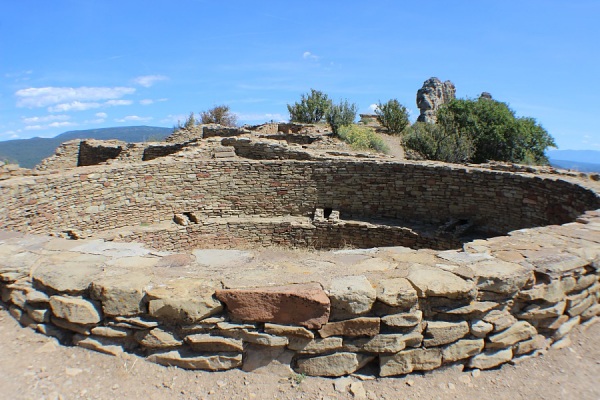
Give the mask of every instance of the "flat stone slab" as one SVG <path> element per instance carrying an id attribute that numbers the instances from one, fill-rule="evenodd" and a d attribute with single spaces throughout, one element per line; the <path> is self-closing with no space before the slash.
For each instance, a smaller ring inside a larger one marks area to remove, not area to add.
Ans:
<path id="1" fill-rule="evenodd" d="M 361 354 L 341 352 L 329 355 L 297 360 L 297 372 L 311 376 L 327 376 L 334 377 L 347 375 L 356 371 L 361 368 L 369 362 L 375 357 Z"/>
<path id="2" fill-rule="evenodd" d="M 211 355 L 205 356 L 179 350 L 175 350 L 167 352 L 152 354 L 146 360 L 167 366 L 175 366 L 186 369 L 215 371 L 232 369 L 242 365 L 242 354 L 230 353 L 225 353 L 217 355 Z"/>
<path id="3" fill-rule="evenodd" d="M 319 284 L 299 284 L 293 285 L 267 287 L 250 289 L 225 289 L 216 291 L 215 296 L 227 305 L 229 315 L 236 319 L 244 321 L 269 322 L 280 324 L 287 324 L 300 325 L 310 329 L 318 329 L 328 321 L 330 312 L 330 299 Z"/>
<path id="4" fill-rule="evenodd" d="M 209 249 L 203 249 L 199 250 L 195 250 L 192 252 L 198 264 L 214 267 L 217 267 L 231 265 L 242 265 L 251 261 L 254 257 L 252 253 L 247 251 L 233 250 Z"/>
<path id="5" fill-rule="evenodd" d="M 412 265 L 409 269 L 407 278 L 415 288 L 419 297 L 444 297 L 453 299 L 462 298 L 470 298 L 473 294 L 474 284 L 461 278 L 456 275 L 438 268 L 421 265 Z"/>
<path id="6" fill-rule="evenodd" d="M 61 256 L 53 256 L 43 264 L 33 270 L 32 277 L 34 283 L 55 292 L 74 294 L 80 294 L 86 291 L 93 280 L 101 274 L 103 270 L 102 265 L 107 258 L 99 255 L 89 255 L 67 254 L 66 253 Z"/>

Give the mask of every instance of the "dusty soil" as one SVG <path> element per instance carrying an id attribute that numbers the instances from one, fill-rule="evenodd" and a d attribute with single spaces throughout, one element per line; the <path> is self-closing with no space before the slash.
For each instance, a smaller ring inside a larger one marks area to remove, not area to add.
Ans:
<path id="1" fill-rule="evenodd" d="M 571 336 L 571 345 L 562 349 L 553 349 L 543 356 L 526 359 L 516 365 L 506 365 L 499 369 L 488 371 L 463 371 L 457 367 L 450 367 L 444 370 L 395 378 L 361 380 L 356 377 L 341 379 L 313 378 L 296 375 L 281 368 L 261 373 L 248 373 L 238 370 L 215 373 L 188 371 L 151 364 L 136 356 L 112 357 L 80 348 L 57 345 L 54 340 L 21 327 L 4 308 L 0 308 L 0 399 L 270 399 L 343 399 L 362 398 L 377 399 L 564 399 L 600 399 L 600 337 L 600 323 L 578 328 Z"/>

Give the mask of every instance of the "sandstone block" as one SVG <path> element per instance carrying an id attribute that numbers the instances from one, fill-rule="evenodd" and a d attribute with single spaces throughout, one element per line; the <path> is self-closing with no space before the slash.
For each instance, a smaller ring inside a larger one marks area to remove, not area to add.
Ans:
<path id="1" fill-rule="evenodd" d="M 148 307 L 148 312 L 153 317 L 171 322 L 186 324 L 198 322 L 205 318 L 221 311 L 223 307 L 221 303 L 213 297 L 216 288 L 209 282 L 199 279 L 193 279 L 188 279 L 171 281 L 165 285 L 147 290 L 147 296 L 149 300 Z"/>
<path id="2" fill-rule="evenodd" d="M 426 333 L 426 337 L 424 340 L 425 347 L 433 347 L 454 342 L 462 338 L 470 332 L 469 325 L 466 321 L 456 322 L 431 321 L 427 323 Z"/>
<path id="3" fill-rule="evenodd" d="M 93 337 L 77 334 L 73 336 L 73 344 L 84 348 L 111 355 L 118 356 L 124 352 L 123 346 L 113 341 L 107 340 L 106 338 L 98 337 Z"/>
<path id="4" fill-rule="evenodd" d="M 511 263 L 499 260 L 489 260 L 480 262 L 469 266 L 472 270 L 479 290 L 503 294 L 508 294 L 516 292 L 522 288 L 528 282 L 533 279 L 533 271 L 516 263 Z"/>
<path id="5" fill-rule="evenodd" d="M 570 331 L 580 323 L 580 316 L 577 316 L 572 318 L 560 326 L 557 330 L 552 337 L 553 340 L 557 341 L 561 339 L 567 335 Z"/>
<path id="6" fill-rule="evenodd" d="M 484 369 L 488 369 L 493 368 L 509 361 L 512 359 L 513 353 L 512 348 L 508 348 L 506 349 L 493 352 L 486 352 L 476 355 L 470 360 L 469 365 L 470 368 Z"/>
<path id="7" fill-rule="evenodd" d="M 590 296 L 589 296 L 579 302 L 571 304 L 569 306 L 567 310 L 568 315 L 572 317 L 582 314 L 583 312 L 594 304 L 596 303 L 595 298 L 596 297 Z"/>
<path id="8" fill-rule="evenodd" d="M 380 334 L 370 338 L 365 338 L 349 340 L 344 340 L 344 350 L 354 352 L 385 353 L 396 353 L 404 349 L 406 346 L 407 335 L 397 334 Z"/>
<path id="9" fill-rule="evenodd" d="M 421 323 L 423 314 L 421 310 L 418 310 L 412 313 L 405 313 L 388 315 L 381 318 L 381 321 L 387 326 L 401 328 L 408 328 L 413 327 Z"/>
<path id="10" fill-rule="evenodd" d="M 425 371 L 432 370 L 442 365 L 442 353 L 441 349 L 412 349 L 402 351 L 396 354 L 388 356 L 380 356 L 380 376 L 390 376 L 406 374 L 416 371 Z"/>
<path id="11" fill-rule="evenodd" d="M 290 366 L 293 360 L 294 352 L 290 351 L 283 347 L 276 347 L 264 346 L 253 344 L 249 344 L 245 346 L 243 357 L 243 363 L 242 370 L 247 372 L 262 373 L 272 376 L 279 376 L 283 378 L 289 378 L 293 372 Z"/>
<path id="12" fill-rule="evenodd" d="M 232 338 L 241 339 L 245 342 L 266 346 L 270 346 L 277 347 L 284 346 L 288 345 L 289 341 L 288 337 L 283 337 L 271 335 L 263 333 L 256 332 L 252 332 L 245 329 L 238 329 L 234 330 L 222 330 L 214 332 L 224 336 Z"/>
<path id="13" fill-rule="evenodd" d="M 146 360 L 166 366 L 176 366 L 184 369 L 213 371 L 226 370 L 238 367 L 242 364 L 242 353 L 225 353 L 217 355 L 203 356 L 181 350 L 174 350 L 168 352 L 151 354 Z"/>
<path id="14" fill-rule="evenodd" d="M 145 305 L 143 299 L 145 295 L 144 288 L 150 281 L 150 275 L 139 273 L 129 273 L 129 274 L 118 276 L 104 276 L 94 280 L 91 285 L 90 290 L 92 298 L 100 301 L 102 305 L 103 314 L 110 316 L 134 316 L 145 312 Z"/>
<path id="15" fill-rule="evenodd" d="M 320 354 L 341 349 L 343 345 L 343 339 L 340 337 L 331 337 L 323 339 L 309 339 L 296 337 L 298 338 L 289 338 L 288 348 L 292 350 L 298 351 L 304 354 Z"/>
<path id="16" fill-rule="evenodd" d="M 367 355 L 343 352 L 329 355 L 297 360 L 297 372 L 312 376 L 341 376 L 350 374 L 356 371 L 375 358 Z"/>
<path id="17" fill-rule="evenodd" d="M 418 299 L 417 293 L 416 291 L 408 280 L 403 278 L 393 278 L 391 279 L 384 279 L 379 281 L 376 292 L 376 299 L 388 305 L 394 307 L 399 307 L 408 309 L 415 305 Z"/>
<path id="18" fill-rule="evenodd" d="M 549 343 L 548 339 L 542 335 L 535 335 L 534 337 L 528 340 L 523 341 L 517 344 L 514 349 L 514 355 L 522 355 L 530 353 L 536 350 L 542 349 L 546 349 L 548 347 Z"/>
<path id="19" fill-rule="evenodd" d="M 474 284 L 463 279 L 451 273 L 438 268 L 419 265 L 413 265 L 409 270 L 407 278 L 415 288 L 419 297 L 443 297 L 455 299 L 472 297 L 474 293 Z"/>
<path id="20" fill-rule="evenodd" d="M 329 292 L 329 296 L 331 300 L 331 306 L 332 318 L 337 319 L 349 318 L 367 313 L 372 307 L 376 299 L 377 292 L 366 277 L 362 276 L 351 276 L 333 279 Z"/>
<path id="21" fill-rule="evenodd" d="M 93 302 L 79 298 L 55 295 L 50 298 L 50 305 L 53 315 L 72 323 L 86 325 L 99 323 L 102 320 L 101 313 L 98 306 Z"/>
<path id="22" fill-rule="evenodd" d="M 124 328 L 114 327 L 103 326 L 99 326 L 91 329 L 92 335 L 105 337 L 112 338 L 126 338 L 131 336 L 132 334 L 130 330 Z"/>
<path id="23" fill-rule="evenodd" d="M 494 327 L 493 324 L 486 322 L 482 320 L 473 320 L 471 324 L 471 326 L 470 331 L 472 335 L 478 338 L 485 338 L 488 333 L 493 331 Z"/>
<path id="24" fill-rule="evenodd" d="M 185 337 L 185 341 L 193 350 L 203 352 L 243 352 L 243 344 L 242 340 L 236 339 L 229 339 L 220 337 L 212 336 L 208 334 L 196 334 Z"/>
<path id="25" fill-rule="evenodd" d="M 227 305 L 228 313 L 235 319 L 246 321 L 301 325 L 311 329 L 318 329 L 329 319 L 330 307 L 330 301 L 320 284 L 300 284 L 294 285 L 247 289 L 228 289 L 216 291 L 216 297 Z"/>
<path id="26" fill-rule="evenodd" d="M 599 315 L 600 315 L 600 304 L 594 304 L 589 308 L 583 312 L 582 311 L 581 318 L 583 320 L 587 320 Z"/>
<path id="27" fill-rule="evenodd" d="M 135 340 L 141 345 L 147 348 L 155 349 L 159 349 L 180 346 L 183 342 L 177 338 L 171 333 L 163 330 L 159 328 L 156 328 L 149 331 L 139 331 L 134 334 Z"/>
<path id="28" fill-rule="evenodd" d="M 519 342 L 530 338 L 537 334 L 536 329 L 529 323 L 525 321 L 517 321 L 515 324 L 504 330 L 488 337 L 489 343 L 485 344 L 487 348 L 503 348 L 511 346 Z"/>
<path id="29" fill-rule="evenodd" d="M 549 318 L 558 317 L 562 315 L 565 310 L 566 306 L 566 301 L 562 301 L 554 304 L 543 305 L 537 304 L 532 304 L 528 306 L 520 313 L 518 315 L 519 319 L 534 320 L 545 319 Z"/>
<path id="30" fill-rule="evenodd" d="M 515 324 L 517 320 L 514 316 L 507 311 L 503 310 L 492 310 L 483 317 L 483 321 L 487 322 L 492 324 L 494 328 L 494 332 L 496 332 L 504 330 Z"/>
<path id="31" fill-rule="evenodd" d="M 94 279 L 102 273 L 102 263 L 107 257 L 93 255 L 89 254 L 76 256 L 72 254 L 65 253 L 62 259 L 53 260 L 56 264 L 41 265 L 33 270 L 32 277 L 34 284 L 47 288 L 54 292 L 75 295 L 84 293 Z"/>
<path id="32" fill-rule="evenodd" d="M 343 336 L 347 337 L 370 336 L 374 336 L 378 334 L 380 329 L 380 318 L 363 317 L 353 319 L 336 322 L 331 322 L 324 325 L 319 331 L 319 333 L 322 338 L 326 338 L 330 336 Z"/>
<path id="33" fill-rule="evenodd" d="M 314 333 L 307 329 L 302 327 L 296 326 L 281 325 L 268 323 L 265 323 L 264 327 L 264 331 L 269 334 L 280 336 L 287 336 L 302 337 L 310 339 L 314 339 Z"/>
<path id="34" fill-rule="evenodd" d="M 467 358 L 475 355 L 481 353 L 484 347 L 484 339 L 473 339 L 475 340 L 463 339 L 465 340 L 460 340 L 442 349 L 442 357 L 444 362 L 453 362 Z"/>

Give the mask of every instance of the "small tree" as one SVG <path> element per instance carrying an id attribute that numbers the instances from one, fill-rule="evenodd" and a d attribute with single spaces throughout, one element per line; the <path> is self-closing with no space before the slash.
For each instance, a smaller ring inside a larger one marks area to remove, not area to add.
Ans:
<path id="1" fill-rule="evenodd" d="M 408 110 L 395 99 L 392 99 L 385 103 L 379 102 L 375 111 L 376 114 L 381 125 L 386 128 L 389 133 L 396 134 L 400 134 L 410 125 Z"/>
<path id="2" fill-rule="evenodd" d="M 290 116 L 290 122 L 307 123 L 317 123 L 322 121 L 325 117 L 331 105 L 331 100 L 323 92 L 312 89 L 310 94 L 302 94 L 300 102 L 295 103 L 292 105 L 288 104 L 287 106 Z"/>
<path id="3" fill-rule="evenodd" d="M 339 104 L 331 105 L 326 115 L 326 120 L 335 135 L 338 135 L 339 128 L 343 126 L 351 125 L 356 118 L 357 110 L 358 109 L 357 105 L 353 103 L 351 104 L 346 100 L 342 100 Z"/>
<path id="4" fill-rule="evenodd" d="M 237 116 L 230 111 L 230 107 L 226 105 L 220 105 L 212 108 L 206 111 L 201 112 L 201 124 L 219 124 L 225 126 L 236 126 L 237 122 Z"/>
<path id="5" fill-rule="evenodd" d="M 183 127 L 185 129 L 190 129 L 197 125 L 197 120 L 196 122 L 195 116 L 193 112 L 191 112 L 189 116 L 186 120 Z"/>

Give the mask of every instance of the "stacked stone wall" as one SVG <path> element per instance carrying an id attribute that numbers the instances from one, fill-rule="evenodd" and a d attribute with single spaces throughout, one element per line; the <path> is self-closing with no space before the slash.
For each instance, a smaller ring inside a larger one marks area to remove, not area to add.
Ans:
<path id="1" fill-rule="evenodd" d="M 292 216 L 311 217 L 316 208 L 329 208 L 339 211 L 342 220 L 376 218 L 442 224 L 453 218 L 465 219 L 492 233 L 503 233 L 511 230 L 534 226 L 565 223 L 574 219 L 585 210 L 598 208 L 599 200 L 595 193 L 577 184 L 561 179 L 520 175 L 458 166 L 339 160 L 302 162 L 296 161 L 197 160 L 182 162 L 157 160 L 142 164 L 118 165 L 73 170 L 58 174 L 5 180 L 0 183 L 0 228 L 31 232 L 48 233 L 72 229 L 91 232 L 170 221 L 175 214 L 192 212 L 207 218 L 255 216 L 260 217 Z"/>

